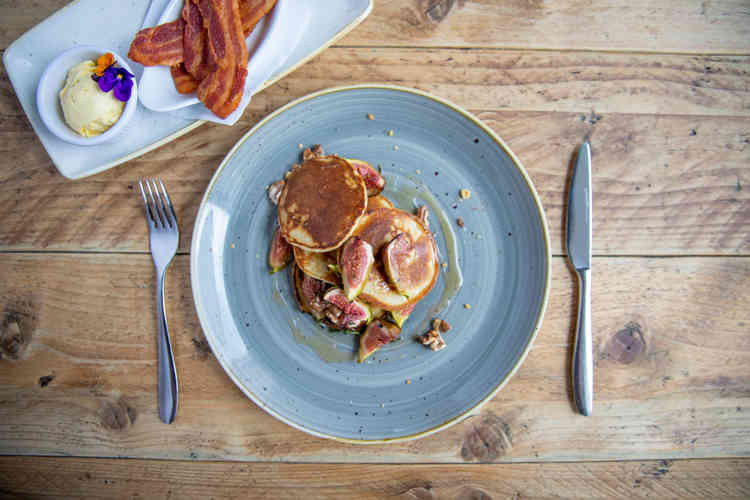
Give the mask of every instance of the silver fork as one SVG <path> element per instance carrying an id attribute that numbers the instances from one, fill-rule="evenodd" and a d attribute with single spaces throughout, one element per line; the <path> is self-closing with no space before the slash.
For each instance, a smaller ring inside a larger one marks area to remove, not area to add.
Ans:
<path id="1" fill-rule="evenodd" d="M 166 271 L 177 251 L 179 242 L 179 230 L 173 206 L 161 179 L 138 180 L 145 207 L 145 212 L 150 234 L 150 248 L 157 275 L 156 288 L 157 319 L 158 325 L 158 407 L 160 419 L 165 423 L 170 424 L 176 416 L 178 402 L 178 385 L 176 371 L 166 318 L 164 288 Z"/>

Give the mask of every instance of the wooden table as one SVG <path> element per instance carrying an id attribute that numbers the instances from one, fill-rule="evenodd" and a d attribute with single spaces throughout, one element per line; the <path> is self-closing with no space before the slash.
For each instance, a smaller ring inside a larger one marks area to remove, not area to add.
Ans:
<path id="1" fill-rule="evenodd" d="M 367 21 L 322 55 L 255 97 L 239 123 L 230 128 L 208 124 L 155 151 L 87 180 L 69 181 L 57 173 L 28 123 L 3 69 L 0 75 L 0 452 L 0 497 L 64 496 L 330 498 L 625 498 L 662 497 L 749 498 L 750 489 L 750 427 L 750 1 L 500 0 L 379 0 Z M 189 279 L 190 236 L 200 198 L 221 159 L 239 137 L 266 114 L 307 93 L 332 86 L 361 82 L 394 83 L 433 92 L 473 111 L 506 141 L 528 170 L 542 198 L 552 235 L 553 273 L 551 296 L 543 327 L 528 358 L 507 386 L 477 415 L 445 431 L 417 441 L 378 446 L 347 445 L 308 436 L 272 418 L 248 400 L 227 377 L 208 349 L 195 313 Z M 596 372 L 595 416 L 581 417 L 573 410 L 568 372 L 575 319 L 576 284 L 564 257 L 563 226 L 567 181 L 573 152 L 585 137 L 592 141 L 595 215 L 593 318 Z M 142 208 L 133 183 L 140 176 L 161 176 L 170 188 L 183 230 L 180 251 L 169 274 L 167 304 L 182 392 L 179 415 L 172 426 L 161 424 L 156 409 L 154 278 Z M 0 1 L 0 49 L 65 4 L 68 0 Z"/>

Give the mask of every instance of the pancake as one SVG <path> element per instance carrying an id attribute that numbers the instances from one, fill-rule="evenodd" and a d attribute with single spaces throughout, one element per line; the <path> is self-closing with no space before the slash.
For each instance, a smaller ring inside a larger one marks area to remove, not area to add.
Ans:
<path id="1" fill-rule="evenodd" d="M 367 212 L 371 212 L 379 208 L 394 208 L 393 203 L 389 199 L 384 196 L 380 195 L 376 195 L 368 198 L 367 207 Z"/>
<path id="2" fill-rule="evenodd" d="M 278 219 L 282 234 L 291 245 L 312 252 L 326 252 L 336 249 L 351 235 L 365 211 L 367 204 L 367 195 L 364 182 L 355 169 L 346 161 L 336 156 L 310 157 L 300 166 L 291 170 L 286 180 L 278 205 Z"/>
<path id="3" fill-rule="evenodd" d="M 327 252 L 311 252 L 298 247 L 293 247 L 294 257 L 297 266 L 306 274 L 319 280 L 335 285 L 341 285 L 341 280 L 339 276 L 331 267 L 337 265 L 337 251 Z"/>
<path id="4" fill-rule="evenodd" d="M 422 299 L 433 287 L 439 272 L 439 263 L 433 236 L 418 217 L 401 210 L 393 208 L 380 208 L 366 214 L 360 222 L 354 233 L 372 245 L 375 255 L 382 257 L 380 252 L 401 233 L 408 237 L 410 245 L 407 259 L 399 263 L 399 286 L 398 291 L 389 280 L 381 258 L 377 259 L 363 290 L 358 297 L 366 303 L 388 310 L 399 310 L 409 306 Z"/>

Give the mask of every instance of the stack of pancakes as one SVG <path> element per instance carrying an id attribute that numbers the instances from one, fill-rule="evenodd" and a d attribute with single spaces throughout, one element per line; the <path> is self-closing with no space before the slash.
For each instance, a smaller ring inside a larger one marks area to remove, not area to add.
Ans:
<path id="1" fill-rule="evenodd" d="M 325 156 L 319 148 L 318 155 L 306 150 L 304 163 L 294 167 L 286 176 L 285 183 L 278 200 L 278 219 L 281 235 L 292 247 L 295 266 L 293 272 L 301 308 L 324 320 L 324 315 L 310 310 L 310 300 L 318 300 L 327 289 L 342 286 L 341 271 L 348 264 L 341 261 L 341 248 L 350 238 L 359 237 L 372 247 L 375 261 L 355 301 L 368 305 L 371 313 L 369 322 L 388 313 L 399 326 L 415 306 L 434 286 L 439 270 L 437 248 L 425 220 L 397 208 L 379 192 L 385 182 L 381 180 L 380 189 L 371 189 L 372 175 L 380 176 L 372 167 L 358 160 L 349 160 L 333 155 Z M 397 236 L 408 241 L 408 251 L 386 255 L 385 249 Z M 363 178 L 356 166 L 363 164 L 373 170 Z M 305 290 L 315 290 L 315 297 L 303 297 L 301 279 Z M 394 278 L 396 268 L 398 278 Z"/>

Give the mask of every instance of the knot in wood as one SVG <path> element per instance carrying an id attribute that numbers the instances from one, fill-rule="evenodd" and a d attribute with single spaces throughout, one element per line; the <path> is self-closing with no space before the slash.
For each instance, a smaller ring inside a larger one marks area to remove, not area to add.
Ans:
<path id="1" fill-rule="evenodd" d="M 607 346 L 605 351 L 601 357 L 605 359 L 609 358 L 624 364 L 630 364 L 639 359 L 646 349 L 646 341 L 640 324 L 636 322 L 629 322 L 620 330 L 614 334 Z"/>

